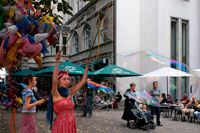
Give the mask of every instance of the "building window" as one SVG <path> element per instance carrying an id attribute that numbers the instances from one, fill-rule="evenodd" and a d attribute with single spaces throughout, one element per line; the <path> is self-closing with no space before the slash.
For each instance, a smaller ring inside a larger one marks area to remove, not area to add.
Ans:
<path id="1" fill-rule="evenodd" d="M 91 29 L 89 25 L 86 25 L 84 29 L 84 46 L 85 50 L 90 48 L 91 46 Z"/>
<path id="2" fill-rule="evenodd" d="M 56 44 L 56 53 L 59 52 L 59 44 Z"/>
<path id="3" fill-rule="evenodd" d="M 62 51 L 64 56 L 65 55 L 67 54 L 66 51 L 66 46 L 63 46 Z"/>
<path id="4" fill-rule="evenodd" d="M 78 53 L 79 51 L 79 40 L 77 32 L 74 33 L 73 42 L 73 48 L 74 54 Z"/>
<path id="5" fill-rule="evenodd" d="M 107 40 L 107 29 L 103 29 L 100 34 L 100 44 L 105 43 Z"/>
<path id="6" fill-rule="evenodd" d="M 64 55 L 68 54 L 66 52 L 66 45 L 67 41 L 66 43 L 67 37 L 65 36 L 63 36 L 63 45 L 62 49 L 63 55 Z"/>
<path id="7" fill-rule="evenodd" d="M 178 78 L 174 77 L 169 79 L 171 80 L 170 83 L 170 93 L 175 101 L 176 98 L 177 99 L 176 91 L 177 89 L 177 79 Z"/>
<path id="8" fill-rule="evenodd" d="M 189 45 L 188 44 L 188 39 L 189 38 L 188 34 L 189 36 L 188 31 L 188 22 L 186 21 L 182 21 L 182 63 L 187 64 L 188 64 L 188 49 Z"/>
<path id="9" fill-rule="evenodd" d="M 65 36 L 63 36 L 63 45 L 67 45 L 66 44 L 67 37 Z"/>
<path id="10" fill-rule="evenodd" d="M 80 9 L 79 4 L 79 0 L 77 2 L 76 0 L 77 9 L 77 13 Z"/>
<path id="11" fill-rule="evenodd" d="M 182 77 L 181 80 L 182 80 L 181 83 L 182 88 L 181 90 L 181 94 L 183 97 L 184 93 L 187 93 L 187 86 L 188 78 L 184 77 Z"/>
<path id="12" fill-rule="evenodd" d="M 178 28 L 177 23 L 178 25 L 177 21 L 179 20 L 175 19 L 172 19 L 171 24 L 171 59 L 176 60 L 177 58 L 177 26 Z M 171 65 L 172 68 L 176 68 L 176 66 L 175 65 Z"/>

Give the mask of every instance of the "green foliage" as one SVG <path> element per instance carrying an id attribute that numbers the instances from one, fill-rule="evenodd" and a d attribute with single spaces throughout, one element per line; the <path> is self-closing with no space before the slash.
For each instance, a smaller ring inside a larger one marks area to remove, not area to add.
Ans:
<path id="1" fill-rule="evenodd" d="M 63 23 L 62 22 L 63 17 L 59 15 L 59 12 L 62 12 L 64 14 L 68 14 L 72 16 L 74 15 L 72 13 L 73 9 L 69 4 L 69 3 L 64 0 L 59 1 L 57 0 L 33 0 L 32 3 L 34 6 L 34 7 L 36 10 L 41 9 L 41 13 L 44 15 L 46 15 L 46 14 L 50 16 L 54 17 L 54 23 L 58 25 Z M 4 6 L 9 3 L 10 5 L 14 5 L 16 0 L 0 0 L 0 4 Z M 57 10 L 56 9 L 53 9 L 53 5 L 52 5 L 53 3 L 56 7 L 57 5 L 57 9 L 58 14 L 53 13 L 53 10 Z M 79 1 L 83 1 L 85 2 L 87 1 L 92 2 L 96 0 L 81 0 Z"/>
<path id="2" fill-rule="evenodd" d="M 0 0 L 0 4 L 3 6 L 4 6 L 9 3 L 10 5 L 14 5 L 15 3 L 15 1 L 13 0 Z"/>
<path id="3" fill-rule="evenodd" d="M 58 25 L 63 23 L 62 22 L 63 16 L 62 18 L 59 14 L 59 12 L 62 12 L 64 14 L 68 14 L 72 16 L 73 15 L 72 12 L 73 9 L 72 8 L 65 0 L 63 0 L 60 2 L 57 0 L 40 0 L 36 1 L 33 1 L 34 8 L 37 9 L 35 10 L 41 9 L 41 13 L 44 15 L 48 14 L 50 16 L 54 17 L 54 23 Z M 51 4 L 54 4 L 54 6 L 57 6 L 57 9 L 58 14 L 53 13 L 53 10 L 57 10 L 56 9 L 52 9 L 53 5 Z"/>

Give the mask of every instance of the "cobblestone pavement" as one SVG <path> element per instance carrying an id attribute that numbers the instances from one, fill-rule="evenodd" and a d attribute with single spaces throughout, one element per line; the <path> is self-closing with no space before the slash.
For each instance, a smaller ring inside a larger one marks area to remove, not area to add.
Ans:
<path id="1" fill-rule="evenodd" d="M 81 117 L 82 113 L 75 113 L 77 125 L 77 133 L 132 133 L 130 132 L 138 133 L 142 133 L 147 132 L 140 129 L 129 129 L 126 125 L 126 121 L 122 120 L 121 117 L 123 113 L 123 110 L 114 110 L 110 111 L 104 110 L 100 110 L 98 111 L 94 111 L 93 114 L 92 118 L 86 117 Z M 171 118 L 161 118 L 161 121 L 164 126 L 162 127 L 157 127 L 155 128 L 157 129 L 148 131 L 148 132 L 153 133 L 161 133 L 159 132 L 166 133 L 200 133 L 200 123 L 196 122 L 197 123 L 192 123 L 176 121 L 172 121 Z M 8 110 L 4 110 L 0 109 L 0 133 L 9 133 L 10 131 L 10 113 Z M 38 131 L 38 133 L 48 133 L 50 132 L 45 120 L 46 115 L 46 111 L 40 111 L 40 112 L 36 114 L 36 119 Z M 17 133 L 19 133 L 20 119 L 20 113 L 18 110 L 16 117 L 16 129 Z"/>

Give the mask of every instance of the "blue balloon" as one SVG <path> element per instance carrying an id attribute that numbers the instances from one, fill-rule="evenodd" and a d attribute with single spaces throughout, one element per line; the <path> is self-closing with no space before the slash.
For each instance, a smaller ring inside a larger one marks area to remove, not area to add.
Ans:
<path id="1" fill-rule="evenodd" d="M 9 36 L 7 37 L 6 38 L 4 42 L 3 47 L 5 49 L 6 49 L 8 44 L 8 42 L 10 38 L 10 36 Z"/>
<path id="2" fill-rule="evenodd" d="M 35 41 L 34 37 L 28 34 L 28 38 L 31 43 L 35 43 Z"/>
<path id="3" fill-rule="evenodd" d="M 46 44 L 43 40 L 41 43 L 43 47 L 41 51 L 41 53 L 46 54 L 44 53 L 49 53 L 48 48 L 47 50 Z"/>

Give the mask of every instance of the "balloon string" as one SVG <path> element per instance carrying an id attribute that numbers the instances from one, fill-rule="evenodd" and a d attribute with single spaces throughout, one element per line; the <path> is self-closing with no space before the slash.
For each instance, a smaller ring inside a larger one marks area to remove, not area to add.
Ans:
<path id="1" fill-rule="evenodd" d="M 10 124 L 10 133 L 12 133 L 12 113 L 13 113 L 11 109 L 11 113 Z"/>
<path id="2" fill-rule="evenodd" d="M 14 108 L 14 113 L 13 111 L 14 115 L 14 118 L 13 116 L 14 121 L 13 125 L 14 124 L 13 126 L 15 127 L 13 127 L 14 131 L 14 133 L 16 132 L 15 128 L 16 118 L 16 108 Z"/>

